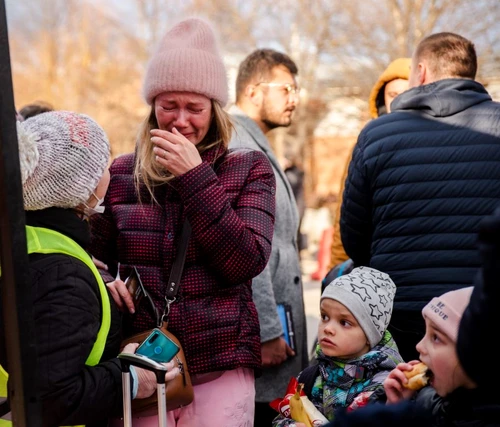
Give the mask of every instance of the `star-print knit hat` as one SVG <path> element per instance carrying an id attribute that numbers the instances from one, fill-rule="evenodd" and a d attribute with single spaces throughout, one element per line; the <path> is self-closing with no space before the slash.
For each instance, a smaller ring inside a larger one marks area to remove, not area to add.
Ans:
<path id="1" fill-rule="evenodd" d="M 362 266 L 354 269 L 349 274 L 341 276 L 332 281 L 325 289 L 321 297 L 321 301 L 325 298 L 336 300 L 348 308 L 359 323 L 365 334 L 372 348 L 380 342 L 390 321 L 393 307 L 393 301 L 396 290 L 395 284 L 387 274 L 366 266 Z"/>

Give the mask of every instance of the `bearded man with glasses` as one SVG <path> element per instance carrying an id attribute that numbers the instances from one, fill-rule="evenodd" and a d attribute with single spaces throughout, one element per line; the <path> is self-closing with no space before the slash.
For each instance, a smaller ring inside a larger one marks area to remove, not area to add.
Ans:
<path id="1" fill-rule="evenodd" d="M 277 413 L 269 406 L 270 402 L 279 397 L 283 397 L 290 379 L 303 370 L 308 364 L 306 326 L 300 265 L 297 241 L 299 222 L 299 214 L 291 186 L 266 136 L 269 131 L 278 127 L 288 127 L 292 122 L 293 113 L 298 103 L 297 66 L 288 55 L 271 49 L 258 49 L 249 55 L 240 65 L 236 82 L 236 104 L 230 110 L 236 128 L 229 148 L 243 148 L 261 151 L 267 155 L 272 165 L 276 178 L 276 211 L 272 250 L 268 265 L 261 274 L 254 278 L 252 283 L 253 297 L 258 312 L 261 331 L 262 375 L 256 379 L 256 401 L 254 426 L 270 426 Z M 294 340 L 286 340 L 278 312 L 278 305 L 289 306 L 294 326 Z"/>

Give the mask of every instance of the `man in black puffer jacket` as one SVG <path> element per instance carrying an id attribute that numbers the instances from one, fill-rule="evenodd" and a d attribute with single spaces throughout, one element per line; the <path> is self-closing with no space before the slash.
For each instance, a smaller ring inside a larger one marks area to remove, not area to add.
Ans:
<path id="1" fill-rule="evenodd" d="M 491 330 L 496 331 L 500 326 L 500 318 L 497 314 L 500 298 L 500 288 L 497 281 L 500 276 L 500 207 L 494 213 L 481 221 L 478 241 L 479 253 L 482 265 L 475 279 L 473 292 L 469 304 L 461 318 L 456 346 L 459 361 L 468 376 L 477 384 L 477 388 L 459 391 L 454 398 L 464 397 L 463 404 L 459 405 L 448 400 L 443 407 L 443 402 L 435 393 L 432 387 L 427 387 L 421 390 L 415 400 L 410 400 L 389 405 L 373 404 L 352 412 L 343 411 L 336 414 L 334 422 L 323 427 L 389 427 L 396 426 L 415 427 L 441 425 L 496 427 L 500 426 L 500 398 L 497 385 L 493 378 L 492 369 L 485 368 L 485 363 L 480 363 L 490 350 L 492 339 Z M 454 424 L 445 424 L 451 418 Z"/>
<path id="2" fill-rule="evenodd" d="M 405 361 L 419 357 L 414 347 L 424 334 L 425 329 L 421 311 L 424 305 L 434 297 L 458 288 L 471 286 L 480 263 L 475 243 L 481 218 L 491 214 L 500 201 L 500 104 L 493 102 L 484 87 L 474 80 L 477 68 L 477 60 L 474 45 L 459 35 L 448 33 L 438 33 L 422 39 L 413 56 L 409 82 L 411 89 L 399 95 L 391 105 L 392 113 L 370 122 L 361 133 L 354 151 L 345 186 L 340 223 L 342 241 L 347 253 L 357 265 L 367 265 L 389 274 L 397 286 L 393 315 L 389 328 Z"/>

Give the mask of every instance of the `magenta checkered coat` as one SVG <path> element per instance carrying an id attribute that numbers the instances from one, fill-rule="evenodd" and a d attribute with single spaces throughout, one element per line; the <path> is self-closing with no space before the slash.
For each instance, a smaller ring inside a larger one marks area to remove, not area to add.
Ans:
<path id="1" fill-rule="evenodd" d="M 136 195 L 133 178 L 134 155 L 125 155 L 117 158 L 110 167 L 111 179 L 105 202 L 106 209 L 103 215 L 94 215 L 91 222 L 93 236 L 90 250 L 94 256 L 112 266 L 119 260 L 125 272 L 128 266 L 136 265 L 144 283 L 159 309 L 163 311 L 165 290 L 184 219 L 188 218 L 193 229 L 177 301 L 172 304 L 169 319 L 169 328 L 181 341 L 191 374 L 244 367 L 257 369 L 261 366 L 259 322 L 252 298 L 251 280 L 264 269 L 270 256 L 275 210 L 275 177 L 268 159 L 260 152 L 248 150 L 232 150 L 214 163 L 215 149 L 202 154 L 203 163 L 185 174 L 155 189 L 155 197 L 158 203 L 152 203 L 146 188 L 141 190 L 142 205 Z M 134 316 L 131 327 L 125 334 L 141 331 L 155 326 L 144 302 Z"/>

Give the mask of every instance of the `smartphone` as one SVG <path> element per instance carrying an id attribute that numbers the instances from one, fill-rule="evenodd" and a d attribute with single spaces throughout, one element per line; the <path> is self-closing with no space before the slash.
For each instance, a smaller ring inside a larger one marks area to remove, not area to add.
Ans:
<path id="1" fill-rule="evenodd" d="M 179 346 L 175 343 L 159 329 L 155 328 L 145 340 L 140 344 L 135 353 L 143 355 L 157 362 L 166 363 L 170 361 L 180 350 Z"/>
<path id="2" fill-rule="evenodd" d="M 146 292 L 143 285 L 138 272 L 135 266 L 134 266 L 130 275 L 125 281 L 126 286 L 133 299 L 134 304 L 135 308 L 139 306 L 141 301 L 146 294 Z"/>
<path id="3" fill-rule="evenodd" d="M 156 321 L 157 325 L 161 324 L 160 320 L 161 316 L 159 311 L 155 305 L 153 300 L 151 296 L 147 291 L 144 286 L 142 282 L 139 274 L 137 268 L 133 265 L 131 274 L 127 278 L 124 282 L 126 286 L 128 291 L 131 295 L 133 299 L 134 306 L 137 314 L 137 309 L 140 307 L 141 302 L 145 297 L 145 301 L 147 301 L 147 309 L 153 316 Z"/>

